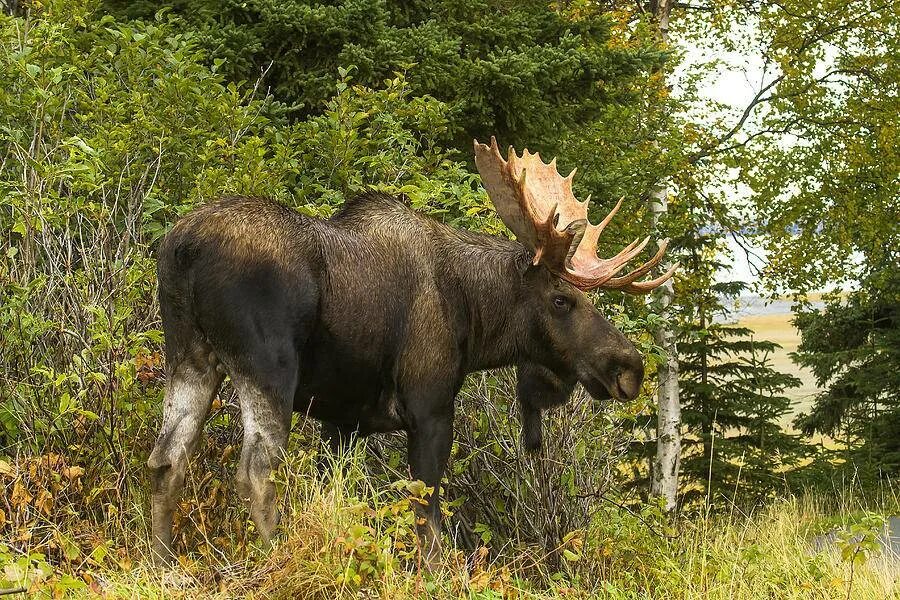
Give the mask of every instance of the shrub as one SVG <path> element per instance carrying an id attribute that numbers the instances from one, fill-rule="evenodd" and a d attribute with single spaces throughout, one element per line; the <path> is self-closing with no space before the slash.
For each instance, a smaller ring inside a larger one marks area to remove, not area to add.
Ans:
<path id="1" fill-rule="evenodd" d="M 110 504 L 122 518 L 136 519 L 132 504 L 143 497 L 143 464 L 154 436 L 164 381 L 153 253 L 157 241 L 178 216 L 206 198 L 231 193 L 272 196 L 309 214 L 329 215 L 348 196 L 368 186 L 408 195 L 416 206 L 453 222 L 498 224 L 483 217 L 486 198 L 473 190 L 473 177 L 436 145 L 435 138 L 447 125 L 444 105 L 428 97 L 411 98 L 404 77 L 397 75 L 378 90 L 352 85 L 349 70 L 337 75 L 337 94 L 320 117 L 288 126 L 269 97 L 258 98 L 254 90 L 224 82 L 216 67 L 208 68 L 192 34 L 179 32 L 163 15 L 153 22 L 123 23 L 91 13 L 89 2 L 51 2 L 33 8 L 28 17 L 0 16 L 0 157 L 0 229 L 8 232 L 0 241 L 0 323 L 5 333 L 0 342 L 0 455 L 28 457 L 59 455 L 84 472 L 85 514 L 108 523 Z M 216 426 L 232 428 L 226 408 Z"/>

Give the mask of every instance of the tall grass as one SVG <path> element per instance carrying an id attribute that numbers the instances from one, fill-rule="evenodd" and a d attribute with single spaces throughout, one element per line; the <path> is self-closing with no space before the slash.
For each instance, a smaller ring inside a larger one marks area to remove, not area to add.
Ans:
<path id="1" fill-rule="evenodd" d="M 735 509 L 731 514 L 684 516 L 671 526 L 653 516 L 652 508 L 638 514 L 614 506 L 598 515 L 574 546 L 578 560 L 565 562 L 555 571 L 546 568 L 546 556 L 538 546 L 507 547 L 499 551 L 481 549 L 468 553 L 448 548 L 443 569 L 431 575 L 423 570 L 409 544 L 414 543 L 405 486 L 379 486 L 366 472 L 363 447 L 350 456 L 338 458 L 333 478 L 325 480 L 317 471 L 313 454 L 293 454 L 278 478 L 284 491 L 285 512 L 280 539 L 271 551 L 252 547 L 240 553 L 244 538 L 233 536 L 199 560 L 183 558 L 179 577 L 150 568 L 146 549 L 140 551 L 131 570 L 104 570 L 95 574 L 105 593 L 115 598 L 228 597 L 276 598 L 586 598 L 759 599 L 782 598 L 813 599 L 873 599 L 900 598 L 900 557 L 873 556 L 852 568 L 845 559 L 836 544 L 815 548 L 814 536 L 849 523 L 860 508 L 860 499 L 848 493 L 838 498 L 787 498 L 748 515 Z M 376 566 L 356 582 L 346 577 L 347 572 L 364 572 L 359 566 L 366 561 Z M 141 536 L 146 547 L 147 527 L 141 526 L 126 534 Z M 897 500 L 894 490 L 885 495 Z"/>

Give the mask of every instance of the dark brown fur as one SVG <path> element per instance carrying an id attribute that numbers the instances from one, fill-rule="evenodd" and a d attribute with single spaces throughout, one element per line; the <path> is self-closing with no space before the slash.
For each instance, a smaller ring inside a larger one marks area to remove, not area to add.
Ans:
<path id="1" fill-rule="evenodd" d="M 236 482 L 264 539 L 269 540 L 278 521 L 269 474 L 286 446 L 292 409 L 321 420 L 332 446 L 352 435 L 407 430 L 411 473 L 435 488 L 421 533 L 432 558 L 439 551 L 439 485 L 450 448 L 455 397 L 467 373 L 507 365 L 517 365 L 523 417 L 523 441 L 531 450 L 540 446 L 540 410 L 565 402 L 578 380 L 596 397 L 634 398 L 644 376 L 640 354 L 594 307 L 585 295 L 540 266 L 532 266 L 532 255 L 517 242 L 451 228 L 411 210 L 402 200 L 370 192 L 350 202 L 330 221 L 308 218 L 266 199 L 226 198 L 199 208 L 176 225 L 160 246 L 158 267 L 161 311 L 166 340 L 168 382 L 161 433 L 148 462 L 152 472 L 154 545 L 158 558 L 170 560 L 172 511 L 183 483 L 186 463 L 195 446 L 211 401 L 227 371 L 239 393 L 245 436 Z"/>

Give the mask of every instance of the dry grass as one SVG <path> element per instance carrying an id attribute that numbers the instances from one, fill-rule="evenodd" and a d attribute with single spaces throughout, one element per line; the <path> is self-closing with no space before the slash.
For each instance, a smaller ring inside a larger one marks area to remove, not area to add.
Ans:
<path id="1" fill-rule="evenodd" d="M 598 517 L 579 542 L 580 561 L 568 563 L 555 574 L 544 568 L 539 550 L 515 547 L 496 554 L 482 550 L 469 555 L 456 551 L 445 552 L 444 568 L 432 577 L 417 564 L 415 552 L 398 561 L 397 541 L 410 541 L 401 511 L 380 511 L 383 507 L 400 506 L 407 502 L 397 489 L 380 489 L 367 478 L 359 458 L 351 459 L 329 484 L 319 480 L 308 455 L 292 459 L 283 479 L 287 507 L 282 538 L 270 553 L 253 548 L 237 561 L 225 558 L 230 549 L 222 548 L 219 555 L 184 561 L 176 576 L 152 569 L 143 557 L 135 557 L 136 567 L 130 570 L 102 571 L 95 574 L 106 598 L 382 598 L 386 599 L 443 598 L 499 599 L 590 598 L 628 599 L 649 598 L 695 599 L 900 599 L 900 559 L 872 558 L 852 570 L 836 548 L 820 552 L 813 550 L 812 536 L 844 521 L 828 516 L 831 511 L 848 515 L 857 504 L 851 499 L 825 503 L 812 499 L 780 501 L 753 514 L 683 517 L 666 538 L 663 527 L 616 508 Z M 367 557 L 384 559 L 374 573 L 355 584 L 341 577 Z M 374 518 L 376 511 L 388 517 Z"/>
<path id="2" fill-rule="evenodd" d="M 789 500 L 778 503 L 756 514 L 748 516 L 733 516 L 725 520 L 703 519 L 686 527 L 681 541 L 686 551 L 682 560 L 671 563 L 671 574 L 682 581 L 674 586 L 684 591 L 669 597 L 722 599 L 803 598 L 847 598 L 872 599 L 896 597 L 900 590 L 900 562 L 896 560 L 873 560 L 855 568 L 851 589 L 850 584 L 851 570 L 836 548 L 815 553 L 810 542 L 811 532 L 824 517 L 821 506 L 807 499 L 803 501 Z"/>

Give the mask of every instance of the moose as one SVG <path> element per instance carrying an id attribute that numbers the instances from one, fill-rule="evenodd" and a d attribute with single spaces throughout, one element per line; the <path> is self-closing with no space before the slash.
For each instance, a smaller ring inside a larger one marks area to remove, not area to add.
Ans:
<path id="1" fill-rule="evenodd" d="M 644 294 L 672 277 L 678 264 L 653 280 L 638 281 L 663 260 L 667 239 L 650 260 L 626 275 L 617 274 L 646 247 L 650 237 L 632 243 L 608 260 L 597 256 L 598 237 L 621 206 L 621 200 L 598 226 L 588 221 L 588 199 L 580 203 L 571 191 L 574 174 L 562 177 L 555 164 L 525 150 L 521 158 L 511 146 L 504 160 L 493 137 L 490 146 L 475 141 L 476 167 L 499 216 L 518 240 L 455 229 L 411 209 L 405 200 L 374 192 L 363 193 L 327 220 L 307 217 L 272 200 L 232 196 L 207 203 L 181 219 L 165 237 L 158 251 L 159 299 L 165 342 L 167 376 L 161 430 L 148 461 L 151 476 L 153 553 L 159 563 L 171 564 L 173 512 L 205 420 L 226 373 L 238 394 L 244 438 L 236 475 L 236 489 L 249 503 L 250 515 L 264 543 L 270 543 L 280 518 L 270 471 L 278 466 L 287 444 L 293 410 L 323 422 L 323 441 L 337 449 L 353 436 L 402 430 L 407 431 L 410 474 L 434 489 L 427 506 L 417 505 L 419 534 L 426 560 L 433 564 L 440 554 L 439 486 L 451 448 L 455 398 L 469 372 L 514 365 L 524 447 L 533 451 L 541 446 L 541 411 L 565 403 L 579 381 L 593 398 L 634 399 L 645 375 L 641 356 L 629 340 L 602 315 L 583 292 L 602 288 Z"/>

